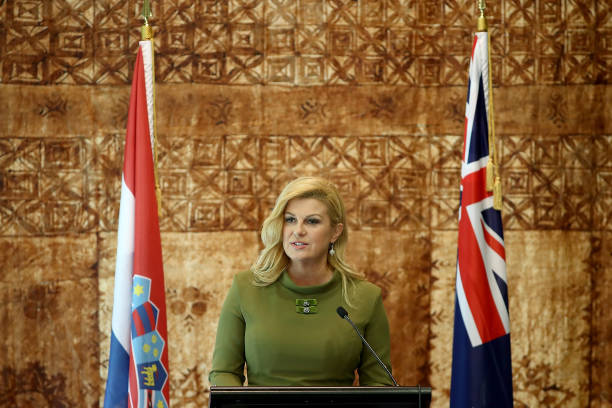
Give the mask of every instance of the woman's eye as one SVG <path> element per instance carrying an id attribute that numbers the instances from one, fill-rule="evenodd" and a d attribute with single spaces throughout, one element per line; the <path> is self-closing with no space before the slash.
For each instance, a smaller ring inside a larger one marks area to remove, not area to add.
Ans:
<path id="1" fill-rule="evenodd" d="M 317 219 L 309 219 L 306 221 L 310 224 L 318 224 L 320 221 Z"/>
<path id="2" fill-rule="evenodd" d="M 293 223 L 295 220 L 295 218 L 293 217 L 285 217 L 285 222 L 289 223 Z"/>

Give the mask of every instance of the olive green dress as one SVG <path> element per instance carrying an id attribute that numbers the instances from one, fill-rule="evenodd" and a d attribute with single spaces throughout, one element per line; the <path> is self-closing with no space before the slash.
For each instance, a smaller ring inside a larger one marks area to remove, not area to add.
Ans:
<path id="1" fill-rule="evenodd" d="M 357 281 L 350 298 L 354 307 L 350 307 L 343 301 L 341 276 L 336 271 L 331 280 L 323 285 L 309 286 L 296 286 L 285 271 L 275 283 L 265 287 L 257 287 L 252 284 L 253 275 L 249 270 L 236 275 L 221 311 L 211 371 L 209 376 L 210 384 L 220 386 L 239 386 L 244 384 L 244 367 L 246 362 L 248 384 L 259 386 L 351 386 L 354 381 L 354 370 L 358 370 L 360 386 L 392 385 L 391 381 L 347 321 L 340 318 L 336 312 L 337 306 L 343 306 L 348 312 L 350 318 L 390 370 L 390 350 L 389 327 L 382 300 L 380 288 L 366 281 Z"/>

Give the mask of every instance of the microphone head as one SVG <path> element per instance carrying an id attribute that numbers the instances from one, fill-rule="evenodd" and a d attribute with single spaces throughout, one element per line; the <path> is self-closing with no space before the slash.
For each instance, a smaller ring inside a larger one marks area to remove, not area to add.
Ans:
<path id="1" fill-rule="evenodd" d="M 337 312 L 340 317 L 344 319 L 344 318 L 348 316 L 348 312 L 341 306 L 337 308 Z"/>

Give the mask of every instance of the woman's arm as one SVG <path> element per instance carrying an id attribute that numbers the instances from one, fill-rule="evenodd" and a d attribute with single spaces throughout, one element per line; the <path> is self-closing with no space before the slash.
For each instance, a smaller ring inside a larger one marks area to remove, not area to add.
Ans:
<path id="1" fill-rule="evenodd" d="M 370 345 L 391 372 L 390 355 L 390 343 L 389 324 L 380 293 L 376 299 L 371 318 L 365 327 L 363 335 Z M 363 346 L 361 357 L 361 363 L 358 369 L 359 377 L 359 384 L 362 386 L 378 386 L 393 385 L 392 381 L 366 346 Z"/>
<path id="2" fill-rule="evenodd" d="M 222 308 L 219 320 L 215 345 L 212 362 L 212 368 L 209 375 L 209 379 L 210 385 L 221 386 L 242 386 L 245 380 L 244 375 L 245 353 L 244 343 L 245 327 L 245 323 L 240 306 L 240 297 L 238 285 L 235 277 Z"/>

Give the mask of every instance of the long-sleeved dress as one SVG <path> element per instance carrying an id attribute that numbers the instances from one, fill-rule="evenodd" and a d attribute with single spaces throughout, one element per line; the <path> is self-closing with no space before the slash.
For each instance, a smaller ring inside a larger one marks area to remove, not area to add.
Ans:
<path id="1" fill-rule="evenodd" d="M 336 271 L 331 280 L 325 284 L 313 286 L 297 286 L 285 271 L 274 284 L 264 287 L 252 285 L 253 274 L 247 271 L 236 275 L 223 305 L 219 321 L 211 371 L 209 376 L 210 384 L 220 386 L 238 386 L 244 383 L 244 367 L 246 362 L 248 385 L 283 386 L 351 386 L 354 381 L 354 369 L 358 370 L 360 386 L 393 385 L 387 375 L 361 341 L 348 322 L 340 318 L 336 312 L 337 306 L 342 306 L 349 312 L 349 316 L 385 364 L 390 369 L 390 348 L 389 325 L 382 301 L 380 288 L 366 281 L 357 281 L 354 290 L 350 292 L 352 307 L 347 306 L 342 297 L 342 284 L 340 274 Z"/>

